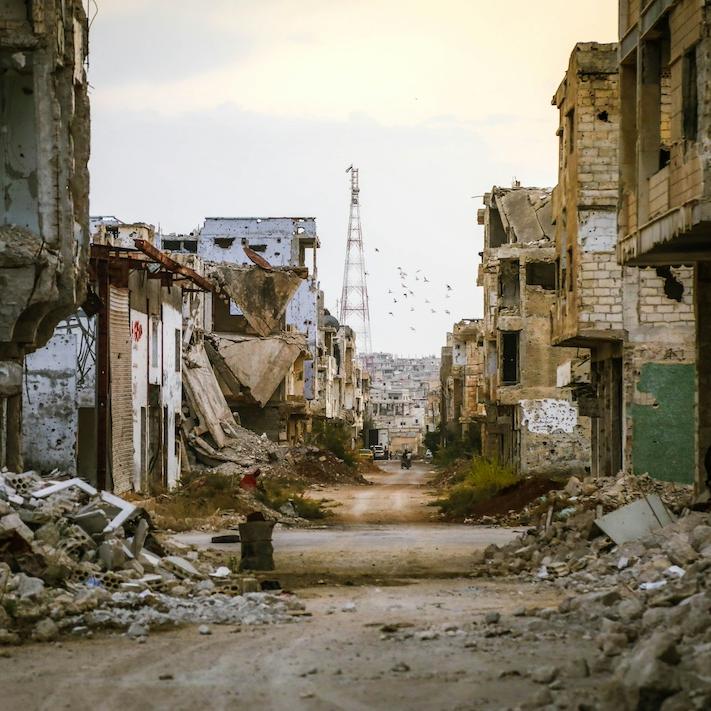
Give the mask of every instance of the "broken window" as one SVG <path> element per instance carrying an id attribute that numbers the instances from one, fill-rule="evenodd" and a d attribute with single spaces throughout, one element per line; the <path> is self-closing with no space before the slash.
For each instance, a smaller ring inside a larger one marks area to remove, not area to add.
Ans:
<path id="1" fill-rule="evenodd" d="M 526 262 L 526 286 L 539 286 L 547 290 L 555 290 L 556 284 L 556 264 L 552 262 Z"/>
<path id="2" fill-rule="evenodd" d="M 517 308 L 520 301 L 519 260 L 501 260 L 499 271 L 499 280 L 498 284 L 499 294 L 499 303 L 501 308 Z"/>
<path id="3" fill-rule="evenodd" d="M 494 248 L 499 247 L 507 243 L 508 241 L 501 217 L 498 209 L 494 207 L 490 207 L 489 212 L 489 230 L 488 234 L 489 238 L 489 248 Z"/>
<path id="4" fill-rule="evenodd" d="M 262 253 L 266 252 L 267 248 L 267 244 L 253 244 L 248 246 L 255 252 L 259 252 Z"/>
<path id="5" fill-rule="evenodd" d="M 215 237 L 214 240 L 214 244 L 219 247 L 225 249 L 231 247 L 235 240 L 235 238 L 223 237 Z"/>
<path id="6" fill-rule="evenodd" d="M 682 78 L 683 131 L 684 139 L 690 141 L 696 141 L 698 130 L 698 94 L 696 52 L 695 46 L 683 56 Z"/>
<path id="7" fill-rule="evenodd" d="M 519 348 L 520 332 L 501 332 L 501 364 L 502 384 L 506 385 L 511 384 L 519 383 Z"/>

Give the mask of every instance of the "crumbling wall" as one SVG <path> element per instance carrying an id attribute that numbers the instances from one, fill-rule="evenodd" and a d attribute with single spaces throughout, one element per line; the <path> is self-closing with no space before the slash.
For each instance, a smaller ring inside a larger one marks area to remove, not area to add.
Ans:
<path id="1" fill-rule="evenodd" d="M 646 473 L 657 479 L 693 483 L 696 469 L 696 426 L 697 416 L 695 364 L 696 358 L 693 268 L 664 269 L 659 275 L 656 268 L 625 268 L 624 295 L 625 322 L 630 340 L 624 345 L 623 378 L 625 389 L 625 468 L 637 474 Z"/>
<path id="2" fill-rule="evenodd" d="M 88 250 L 88 198 L 89 108 L 84 63 L 87 51 L 87 23 L 81 0 L 46 0 L 30 3 L 14 0 L 0 5 L 0 153 L 0 362 L 21 364 L 25 354 L 43 345 L 51 336 L 57 323 L 74 311 L 84 298 Z M 21 393 L 14 380 L 1 375 L 12 371 L 11 365 L 0 368 L 0 418 L 4 431 L 0 436 L 0 463 L 20 468 Z"/>

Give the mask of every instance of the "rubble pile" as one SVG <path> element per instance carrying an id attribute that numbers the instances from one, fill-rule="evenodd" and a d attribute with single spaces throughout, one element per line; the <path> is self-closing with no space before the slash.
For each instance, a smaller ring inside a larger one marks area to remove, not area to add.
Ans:
<path id="1" fill-rule="evenodd" d="M 238 425 L 233 425 L 230 429 L 230 435 L 226 436 L 224 446 L 218 449 L 210 445 L 204 437 L 198 437 L 192 434 L 186 439 L 198 462 L 209 467 L 217 467 L 225 463 L 237 465 L 243 469 L 280 462 L 284 457 L 284 451 L 280 446 L 268 439 L 266 434 L 259 435 Z"/>
<path id="2" fill-rule="evenodd" d="M 160 540 L 153 534 L 151 521 L 143 509 L 108 492 L 99 492 L 81 479 L 45 480 L 33 472 L 14 473 L 4 470 L 0 472 L 0 643 L 16 643 L 24 639 L 51 640 L 63 633 L 83 634 L 97 628 L 126 629 L 137 623 L 146 627 L 187 622 L 252 624 L 285 621 L 302 607 L 295 599 L 255 592 L 259 587 L 256 579 L 235 577 L 227 567 L 215 568 L 199 559 L 197 552 L 185 546 Z"/>
<path id="3" fill-rule="evenodd" d="M 599 653 L 593 671 L 612 676 L 604 687 L 610 709 L 699 709 L 711 707 L 711 513 L 685 510 L 677 520 L 644 536 L 617 544 L 599 529 L 594 510 L 584 510 L 551 524 L 547 529 L 529 530 L 518 540 L 502 548 L 490 547 L 479 555 L 477 572 L 488 575 L 515 574 L 560 588 L 568 594 L 556 611 L 550 612 L 594 630 Z M 596 500 L 608 507 L 617 502 L 624 505 L 633 492 L 623 479 L 617 487 L 600 489 Z M 671 498 L 678 504 L 682 502 L 675 493 Z"/>
<path id="4" fill-rule="evenodd" d="M 347 484 L 369 484 L 368 480 L 354 467 L 350 466 L 329 451 L 315 446 L 293 447 L 287 452 L 281 467 L 275 467 L 274 475 L 292 477 L 308 484 L 324 485 Z"/>
<path id="5" fill-rule="evenodd" d="M 657 494 L 671 511 L 679 512 L 690 503 L 691 497 L 689 487 L 656 480 L 646 475 L 621 474 L 617 477 L 586 478 L 582 481 L 576 477 L 570 477 L 565 484 L 537 498 L 519 510 L 511 510 L 497 514 L 491 513 L 466 519 L 464 523 L 483 524 L 494 524 L 510 526 L 531 525 L 544 525 L 551 509 L 553 520 L 558 521 L 564 520 L 583 511 L 595 511 L 599 515 L 616 509 L 644 495 Z"/>

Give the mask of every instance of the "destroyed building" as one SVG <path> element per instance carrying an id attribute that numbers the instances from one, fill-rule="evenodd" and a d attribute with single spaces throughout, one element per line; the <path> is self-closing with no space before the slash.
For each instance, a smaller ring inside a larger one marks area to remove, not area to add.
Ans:
<path id="1" fill-rule="evenodd" d="M 229 404 L 238 412 L 244 427 L 259 432 L 265 432 L 273 441 L 294 443 L 303 439 L 310 429 L 310 404 L 316 395 L 318 370 L 314 368 L 313 360 L 319 344 L 319 304 L 322 298 L 318 286 L 315 256 L 319 245 L 314 218 L 207 218 L 198 238 L 197 254 L 206 262 L 209 277 L 217 280 L 229 300 L 208 296 L 206 331 L 212 334 L 208 351 Z M 258 267 L 248 253 L 264 261 Z"/>
<path id="2" fill-rule="evenodd" d="M 642 374 L 645 402 L 640 407 L 655 428 L 672 427 L 688 444 L 688 456 L 676 466 L 680 476 L 694 480 L 697 493 L 708 492 L 711 462 L 711 332 L 707 316 L 711 301 L 711 154 L 708 143 L 711 114 L 709 91 L 711 9 L 708 2 L 690 1 L 643 3 L 620 0 L 620 135 L 618 229 L 618 257 L 625 266 L 650 267 L 647 271 L 663 278 L 665 294 L 674 300 L 690 296 L 688 285 L 679 275 L 694 272 L 693 300 L 698 328 L 692 347 L 671 345 L 669 349 L 677 362 L 673 365 L 647 365 Z M 668 300 L 658 303 L 658 319 L 673 319 Z M 644 444 L 648 458 L 660 455 L 651 440 Z"/>
<path id="3" fill-rule="evenodd" d="M 561 367 L 562 384 L 571 388 L 579 404 L 581 414 L 591 417 L 591 462 L 594 475 L 611 476 L 622 470 L 685 483 L 692 483 L 694 441 L 693 386 L 694 349 L 693 272 L 687 267 L 658 268 L 621 266 L 617 261 L 618 144 L 620 136 L 620 100 L 616 44 L 580 43 L 574 48 L 566 74 L 552 101 L 559 111 L 559 181 L 553 196 L 557 259 L 557 292 L 552 314 L 552 341 L 555 345 L 582 348 L 584 355 Z"/>
<path id="4" fill-rule="evenodd" d="M 26 354 L 43 345 L 51 336 L 57 323 L 69 314 L 84 300 L 89 245 L 88 208 L 89 107 L 85 63 L 87 56 L 87 18 L 80 0 L 11 0 L 0 5 L 0 111 L 3 130 L 0 134 L 0 179 L 2 186 L 0 225 L 0 464 L 19 470 L 22 466 L 21 420 L 23 359 Z"/>
<path id="5" fill-rule="evenodd" d="M 470 443 L 477 448 L 481 448 L 481 426 L 486 414 L 482 394 L 484 371 L 484 355 L 482 325 L 482 319 L 465 319 L 454 324 L 453 331 L 447 334 L 447 344 L 442 349 L 440 373 L 440 385 L 441 401 L 439 410 L 442 434 L 446 435 L 443 441 L 450 438 Z"/>
<path id="6" fill-rule="evenodd" d="M 482 325 L 485 375 L 483 393 L 486 409 L 482 447 L 484 455 L 493 458 L 523 474 L 562 472 L 569 473 L 584 472 L 589 465 L 589 419 L 581 417 L 569 391 L 557 386 L 558 366 L 576 357 L 575 349 L 553 348 L 550 343 L 551 329 L 550 315 L 556 296 L 556 256 L 550 192 L 542 189 L 521 187 L 516 183 L 511 189 L 495 187 L 484 198 L 485 209 L 478 211 L 479 222 L 484 225 L 484 246 L 477 284 L 484 288 L 484 317 Z"/>
<path id="7" fill-rule="evenodd" d="M 202 276 L 170 259 L 155 247 L 155 229 L 144 223 L 127 224 L 113 219 L 107 221 L 97 220 L 91 246 L 89 296 L 82 309 L 61 322 L 47 344 L 26 358 L 27 383 L 23 395 L 23 439 L 26 464 L 40 471 L 61 470 L 118 493 L 170 488 L 179 481 L 181 469 L 180 425 L 182 417 L 183 289 L 204 290 L 212 287 Z"/>
<path id="8" fill-rule="evenodd" d="M 204 263 L 207 276 L 215 282 L 219 295 L 206 295 L 203 330 L 208 334 L 207 350 L 223 393 L 245 427 L 286 445 L 302 442 L 313 432 L 314 421 L 339 421 L 348 428 L 354 447 L 363 426 L 367 381 L 357 360 L 355 337 L 351 329 L 338 323 L 324 308 L 324 297 L 318 282 L 317 251 L 320 246 L 314 218 L 207 218 L 202 229 L 187 235 L 167 235 L 162 245 L 187 253 L 195 253 Z"/>

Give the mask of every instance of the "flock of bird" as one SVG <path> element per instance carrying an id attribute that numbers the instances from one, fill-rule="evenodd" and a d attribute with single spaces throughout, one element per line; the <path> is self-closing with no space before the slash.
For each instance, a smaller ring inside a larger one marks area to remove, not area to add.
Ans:
<path id="1" fill-rule="evenodd" d="M 396 266 L 400 283 L 400 290 L 388 289 L 388 296 L 392 299 L 392 303 L 404 305 L 409 308 L 409 313 L 416 312 L 416 306 L 412 304 L 419 294 L 420 289 L 427 289 L 428 295 L 432 296 L 431 291 L 434 286 L 424 286 L 433 284 L 428 277 L 422 273 L 422 269 L 417 269 L 413 274 L 409 275 L 402 266 Z M 429 298 L 424 298 L 424 307 L 429 309 L 432 315 L 438 313 L 438 309 L 434 308 Z M 453 288 L 450 284 L 445 284 L 445 299 L 450 299 Z M 395 312 L 391 310 L 387 313 L 391 317 L 395 317 Z M 450 315 L 450 309 L 441 309 L 445 314 Z M 412 280 L 419 283 L 411 289 Z M 409 330 L 416 331 L 415 327 L 411 325 Z M 379 253 L 380 249 L 376 247 L 374 252 Z"/>

